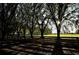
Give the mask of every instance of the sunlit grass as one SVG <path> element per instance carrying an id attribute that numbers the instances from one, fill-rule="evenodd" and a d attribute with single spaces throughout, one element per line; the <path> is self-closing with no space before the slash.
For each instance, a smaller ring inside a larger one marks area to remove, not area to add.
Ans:
<path id="1" fill-rule="evenodd" d="M 69 37 L 79 37 L 79 34 L 60 34 L 60 37 L 66 37 L 64 38 Z M 57 34 L 47 34 L 49 35 L 45 35 L 43 36 L 48 38 L 49 36 L 49 38 L 53 37 L 57 37 Z M 41 37 L 41 35 L 32 35 L 36 38 Z M 29 36 L 31 35 L 26 35 Z"/>
<path id="2" fill-rule="evenodd" d="M 79 34 L 60 34 L 60 37 L 79 37 Z M 45 35 L 43 36 L 52 37 L 57 37 L 57 34 L 47 34 L 49 35 Z"/>

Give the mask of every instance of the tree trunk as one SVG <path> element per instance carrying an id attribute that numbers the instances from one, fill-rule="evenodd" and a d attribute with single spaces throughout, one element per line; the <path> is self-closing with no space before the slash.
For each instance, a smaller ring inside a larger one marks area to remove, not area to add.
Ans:
<path id="1" fill-rule="evenodd" d="M 54 47 L 53 54 L 57 55 L 61 55 L 64 54 L 62 48 L 60 35 L 60 26 L 58 26 L 57 29 L 57 37 Z"/>
<path id="2" fill-rule="evenodd" d="M 2 31 L 2 40 L 6 39 L 5 38 L 5 33 L 6 32 Z"/>
<path id="3" fill-rule="evenodd" d="M 8 40 L 8 36 L 10 36 L 8 32 L 6 35 L 6 39 Z M 9 37 L 9 39 L 10 39 L 10 38 Z"/>
<path id="4" fill-rule="evenodd" d="M 17 33 L 17 39 L 20 39 L 20 34 L 18 30 Z"/>
<path id="5" fill-rule="evenodd" d="M 33 33 L 31 33 L 31 37 L 33 40 Z"/>
<path id="6" fill-rule="evenodd" d="M 44 31 L 45 30 L 41 29 L 41 44 L 44 44 Z"/>
<path id="7" fill-rule="evenodd" d="M 26 36 L 25 37 L 26 32 L 26 29 L 23 30 L 24 39 Z"/>
<path id="8" fill-rule="evenodd" d="M 14 31 L 12 37 L 14 40 L 15 36 L 15 32 Z"/>
<path id="9" fill-rule="evenodd" d="M 44 38 L 44 32 L 42 28 L 41 31 L 41 38 Z"/>
<path id="10" fill-rule="evenodd" d="M 1 29 L 2 35 L 1 40 L 4 40 L 5 35 L 4 28 L 4 22 L 5 18 L 4 15 L 5 13 L 4 8 L 4 4 L 1 4 L 2 6 L 1 16 L 0 14 L 1 18 Z"/>
<path id="11" fill-rule="evenodd" d="M 33 31 L 30 30 L 30 36 L 32 40 L 33 38 Z"/>

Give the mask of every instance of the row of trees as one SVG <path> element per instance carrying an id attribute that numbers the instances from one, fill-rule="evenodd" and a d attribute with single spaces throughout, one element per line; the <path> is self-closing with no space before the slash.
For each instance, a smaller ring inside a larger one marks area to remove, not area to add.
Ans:
<path id="1" fill-rule="evenodd" d="M 53 27 L 53 23 L 56 27 L 57 33 L 56 45 L 55 43 L 54 47 L 55 45 L 54 52 L 53 51 L 54 55 L 56 51 L 58 55 L 59 54 L 63 54 L 61 42 L 60 39 L 61 41 L 60 34 L 62 28 L 64 31 L 65 32 L 65 33 L 70 31 L 68 27 L 69 24 L 71 28 L 72 27 L 74 23 L 74 25 L 77 30 L 77 34 L 79 31 L 78 32 L 79 23 L 78 25 L 79 19 L 78 21 L 79 17 L 79 7 L 78 7 L 79 5 L 77 4 L 57 3 L 49 3 L 51 4 L 46 3 L 42 4 L 44 3 L 38 3 L 40 4 L 36 3 L 20 4 L 8 4 L 4 3 L 6 4 L 0 4 L 0 22 L 1 26 L 0 24 L 1 30 L 0 28 L 1 32 L 1 36 L 3 36 L 0 38 L 4 40 L 5 39 L 5 35 L 8 39 L 8 35 L 13 33 L 13 36 L 16 32 L 18 40 L 22 31 L 22 36 L 23 34 L 24 38 L 26 37 L 26 33 L 29 32 L 30 34 L 30 38 L 34 39 L 33 38 L 33 34 L 36 32 L 37 34 L 37 32 L 39 33 L 40 31 L 41 37 L 42 38 L 44 38 L 44 33 L 48 32 L 47 33 L 47 34 L 50 33 L 51 33 L 51 31 L 48 27 L 48 24 L 52 24 L 51 25 L 49 25 Z M 66 23 L 66 25 L 62 25 L 65 23 Z M 66 29 L 64 30 L 63 27 L 64 28 Z"/>
<path id="2" fill-rule="evenodd" d="M 19 13 L 20 15 L 18 15 L 18 13 L 17 14 L 18 16 L 16 16 L 20 18 L 19 21 L 21 21 L 21 23 L 23 23 L 24 26 L 26 26 L 29 31 L 32 39 L 33 38 L 33 33 L 34 33 L 34 31 L 35 31 L 36 27 L 39 28 L 40 31 L 41 33 L 41 38 L 43 38 L 44 37 L 43 34 L 44 34 L 45 28 L 47 27 L 49 19 L 48 18 L 47 12 L 46 9 L 44 8 L 45 6 L 44 4 L 20 4 L 18 8 L 19 9 L 18 12 L 20 11 L 20 13 Z M 21 16 L 20 15 L 21 15 Z M 21 19 L 22 18 L 22 19 Z"/>
<path id="3" fill-rule="evenodd" d="M 0 9 L 1 10 L 0 13 L 1 21 L 0 19 L 1 23 L 0 21 L 1 25 L 0 28 L 1 26 L 1 30 L 2 34 L 1 32 L 2 38 L 3 39 L 4 39 L 6 35 L 8 38 L 8 35 L 13 33 L 14 35 L 16 31 L 17 35 L 18 38 L 22 32 L 22 36 L 23 34 L 25 38 L 26 32 L 30 32 L 28 33 L 32 36 L 30 37 L 33 38 L 33 32 L 35 34 L 39 33 L 42 34 L 41 38 L 42 36 L 43 38 L 43 34 L 46 27 L 47 28 L 46 30 L 48 31 L 44 33 L 46 34 L 51 33 L 51 30 L 47 27 L 46 26 L 47 26 L 47 22 L 45 25 L 45 20 L 47 19 L 45 19 L 42 21 L 38 20 L 40 21 L 36 20 L 37 18 L 36 17 L 39 17 L 35 15 L 37 14 L 34 14 L 37 13 L 38 14 L 39 12 L 39 16 L 41 16 L 43 19 L 43 15 L 44 14 L 40 13 L 42 8 L 43 8 L 43 7 L 39 9 L 39 7 L 43 6 L 43 3 L 42 5 L 40 4 L 1 4 Z M 37 10 L 38 11 L 33 10 L 31 10 L 36 8 Z M 37 7 L 35 7 L 36 5 Z M 44 11 L 43 13 L 45 13 Z M 43 24 L 44 26 L 42 26 Z M 40 28 L 40 32 L 39 30 Z M 41 22 L 43 23 L 40 23 Z M 38 24 L 40 25 L 37 25 Z"/>

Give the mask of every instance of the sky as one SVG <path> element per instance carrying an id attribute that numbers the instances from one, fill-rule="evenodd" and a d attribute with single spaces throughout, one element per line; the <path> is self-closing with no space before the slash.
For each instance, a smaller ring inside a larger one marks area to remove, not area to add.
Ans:
<path id="1" fill-rule="evenodd" d="M 64 23 L 61 25 L 61 33 L 75 33 L 77 29 L 76 28 L 75 25 L 72 22 L 71 25 L 68 23 L 70 21 L 66 20 L 64 21 Z M 52 23 L 52 25 L 48 25 L 48 26 L 51 29 L 52 33 L 57 33 L 56 27 L 55 24 Z M 67 27 L 65 28 L 65 27 Z M 66 29 L 67 28 L 67 29 Z"/>

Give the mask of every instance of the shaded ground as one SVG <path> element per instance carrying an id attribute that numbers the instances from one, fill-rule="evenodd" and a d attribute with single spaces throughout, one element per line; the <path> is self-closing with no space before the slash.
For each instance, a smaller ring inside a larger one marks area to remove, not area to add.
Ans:
<path id="1" fill-rule="evenodd" d="M 17 40 L 11 40 L 7 41 L 3 40 L 5 41 L 0 41 L 0 55 L 51 55 L 53 51 L 54 46 L 53 45 L 52 41 L 47 42 L 49 41 L 45 42 L 44 43 L 43 45 L 39 42 L 36 43 L 31 41 L 27 41 L 25 40 L 26 41 L 22 40 L 15 41 Z M 76 55 L 77 54 L 78 56 L 79 52 L 79 49 L 77 45 L 79 44 L 77 43 L 72 44 L 74 43 L 72 42 L 62 42 L 64 54 L 69 55 L 69 54 L 72 55 Z"/>

